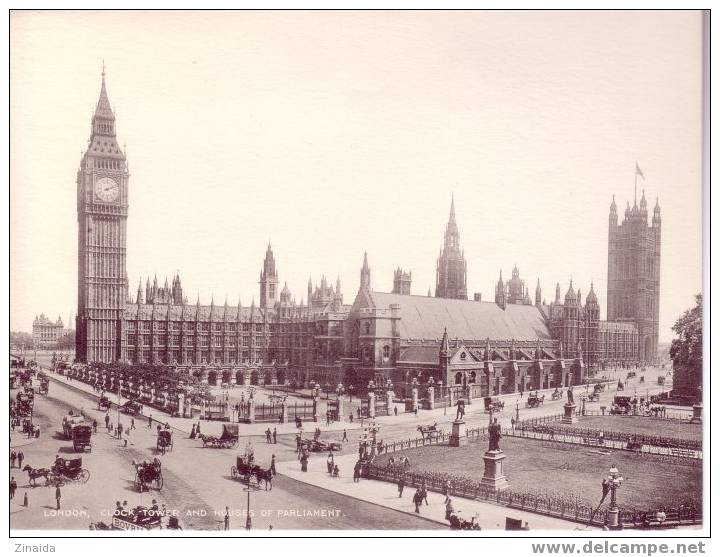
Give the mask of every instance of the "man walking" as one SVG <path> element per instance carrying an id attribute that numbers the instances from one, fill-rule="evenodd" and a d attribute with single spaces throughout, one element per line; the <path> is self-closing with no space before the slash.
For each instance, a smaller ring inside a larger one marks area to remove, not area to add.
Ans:
<path id="1" fill-rule="evenodd" d="M 275 461 L 276 463 L 276 459 L 275 454 L 272 454 L 271 459 L 270 467 L 270 471 L 273 477 L 277 475 L 276 466 Z"/>
<path id="2" fill-rule="evenodd" d="M 265 431 L 266 439 L 266 443 L 269 444 L 271 443 L 271 431 L 269 428 Z"/>
<path id="3" fill-rule="evenodd" d="M 415 513 L 420 514 L 420 506 L 422 501 L 422 497 L 420 493 L 420 489 L 418 488 L 414 494 L 413 497 L 413 502 L 415 506 Z"/>
<path id="4" fill-rule="evenodd" d="M 15 476 L 11 477 L 9 491 L 11 501 L 13 498 L 17 488 L 17 483 L 14 477 Z"/>
<path id="5" fill-rule="evenodd" d="M 276 428 L 273 428 L 272 439 L 273 437 L 273 444 L 277 444 L 277 432 Z"/>
<path id="6" fill-rule="evenodd" d="M 344 428 L 343 433 L 342 442 L 347 442 L 349 441 L 348 439 L 347 432 Z"/>
<path id="7" fill-rule="evenodd" d="M 14 468 L 16 463 L 17 457 L 17 455 L 15 451 L 13 450 L 10 455 L 11 464 L 11 468 Z"/>
<path id="8" fill-rule="evenodd" d="M 135 422 L 134 423 L 134 418 L 131 418 L 131 424 L 130 429 L 136 429 Z"/>
<path id="9" fill-rule="evenodd" d="M 61 506 L 61 494 L 60 485 L 56 486 L 55 494 L 56 502 L 56 510 L 60 510 Z"/>
<path id="10" fill-rule="evenodd" d="M 24 459 L 24 453 L 21 451 L 19 451 L 17 455 L 18 463 L 18 468 L 22 468 L 22 464 Z"/>
<path id="11" fill-rule="evenodd" d="M 107 430 L 109 428 L 109 424 L 110 418 L 108 414 L 106 412 L 106 414 L 104 418 L 104 422 Z"/>
<path id="12" fill-rule="evenodd" d="M 152 422 L 153 420 L 152 415 L 151 413 L 148 419 L 148 423 L 147 428 L 151 428 L 152 426 Z"/>
<path id="13" fill-rule="evenodd" d="M 398 483 L 398 498 L 402 498 L 403 491 L 405 486 L 405 480 L 404 475 L 401 475 L 399 480 Z"/>
<path id="14" fill-rule="evenodd" d="M 224 519 L 224 530 L 229 530 L 230 517 L 229 512 L 229 507 L 226 506 L 225 514 Z"/>

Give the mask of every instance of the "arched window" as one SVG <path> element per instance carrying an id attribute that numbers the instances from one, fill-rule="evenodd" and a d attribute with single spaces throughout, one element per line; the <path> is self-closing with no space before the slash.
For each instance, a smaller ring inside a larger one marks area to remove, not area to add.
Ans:
<path id="1" fill-rule="evenodd" d="M 390 358 L 390 347 L 387 345 L 385 345 L 382 350 L 383 358 L 387 360 L 388 359 Z"/>
<path id="2" fill-rule="evenodd" d="M 469 382 L 471 383 L 475 383 L 476 381 L 476 372 L 474 371 L 473 370 L 470 374 Z"/>
<path id="3" fill-rule="evenodd" d="M 463 377 L 461 372 L 457 372 L 455 375 L 455 384 L 457 385 L 462 384 L 462 377 Z"/>

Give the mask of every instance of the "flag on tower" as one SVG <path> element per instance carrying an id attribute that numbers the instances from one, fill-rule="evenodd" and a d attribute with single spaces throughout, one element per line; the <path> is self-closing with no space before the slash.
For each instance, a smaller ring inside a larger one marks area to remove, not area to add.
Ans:
<path id="1" fill-rule="evenodd" d="M 636 160 L 636 175 L 639 175 L 644 181 L 645 179 L 644 175 L 637 162 Z"/>

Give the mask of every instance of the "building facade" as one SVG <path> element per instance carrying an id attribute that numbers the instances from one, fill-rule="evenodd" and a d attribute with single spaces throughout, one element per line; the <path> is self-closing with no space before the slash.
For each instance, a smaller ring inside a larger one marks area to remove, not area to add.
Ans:
<path id="1" fill-rule="evenodd" d="M 610 206 L 608 240 L 608 266 L 607 315 L 608 321 L 634 324 L 639 334 L 638 359 L 645 361 L 651 361 L 657 358 L 659 327 L 660 263 L 661 241 L 661 218 L 659 200 L 656 200 L 652 220 L 648 223 L 647 201 L 643 189 L 639 207 L 636 199 L 632 209 L 628 202 L 622 223 L 618 224 L 617 208 L 614 197 Z"/>
<path id="2" fill-rule="evenodd" d="M 43 314 L 39 316 L 35 315 L 32 328 L 32 336 L 34 345 L 37 347 L 49 348 L 54 346 L 63 335 L 69 332 L 65 327 L 59 315 L 57 321 L 53 322 Z"/>
<path id="3" fill-rule="evenodd" d="M 399 268 L 394 272 L 392 293 L 374 291 L 366 252 L 360 271 L 360 286 L 351 305 L 344 303 L 339 276 L 333 286 L 323 275 L 318 285 L 308 280 L 307 298 L 296 302 L 286 283 L 282 289 L 273 248 L 268 244 L 259 275 L 259 303 L 205 304 L 187 302 L 179 274 L 159 285 L 157 278 L 140 283 L 134 296 L 130 293 L 125 271 L 129 171 L 126 158 L 117 145 L 114 116 L 109 103 L 103 74 L 100 97 L 92 122 L 91 139 L 78 171 L 78 283 L 77 360 L 81 362 L 122 362 L 166 364 L 210 382 L 243 383 L 349 384 L 363 386 L 372 381 L 403 386 L 430 381 L 446 386 L 470 388 L 476 396 L 580 384 L 591 371 L 610 365 L 630 365 L 640 361 L 640 327 L 650 327 L 633 316 L 601 322 L 598 300 L 592 284 L 584 302 L 571 283 L 562 300 L 558 283 L 554 303 L 545 304 L 538 279 L 534 302 L 516 264 L 508 281 L 498 280 L 494 301 L 467 300 L 467 263 L 460 245 L 453 198 L 443 246 L 438 259 L 435 297 L 411 295 L 412 272 Z M 657 208 L 658 234 L 617 233 L 609 251 L 626 250 L 630 238 L 642 237 L 659 249 L 659 212 Z M 627 252 L 632 257 L 647 257 L 648 248 Z M 649 289 L 646 281 L 631 284 L 633 289 Z M 653 263 L 658 272 L 659 256 Z"/>

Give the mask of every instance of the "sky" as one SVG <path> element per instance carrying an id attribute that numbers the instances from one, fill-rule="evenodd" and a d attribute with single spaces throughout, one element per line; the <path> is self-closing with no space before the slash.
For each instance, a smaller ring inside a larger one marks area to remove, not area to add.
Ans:
<path id="1" fill-rule="evenodd" d="M 442 243 L 452 193 L 468 269 L 468 291 L 492 300 L 499 271 L 507 278 L 516 263 L 532 294 L 539 277 L 544 297 L 552 301 L 557 281 L 565 293 L 570 279 L 586 296 L 592 281 L 606 315 L 608 209 L 615 194 L 621 219 L 627 201 L 633 202 L 636 160 L 646 177 L 637 181 L 652 209 L 658 196 L 662 212 L 660 341 L 672 339 L 671 325 L 702 289 L 702 199 L 701 12 L 650 12 L 456 12 L 25 12 L 11 13 L 10 329 L 31 331 L 33 316 L 42 313 L 66 321 L 77 305 L 76 174 L 99 93 L 103 61 L 120 145 L 125 144 L 130 169 L 127 268 L 132 294 L 148 275 L 162 283 L 179 271 L 189 301 L 243 304 L 259 299 L 258 278 L 267 244 L 271 241 L 280 276 L 298 300 L 306 297 L 308 279 L 341 279 L 346 304 L 355 299 L 363 253 L 367 250 L 374 290 L 390 291 L 395 267 L 412 271 L 414 295 L 434 290 L 436 260 Z"/>

